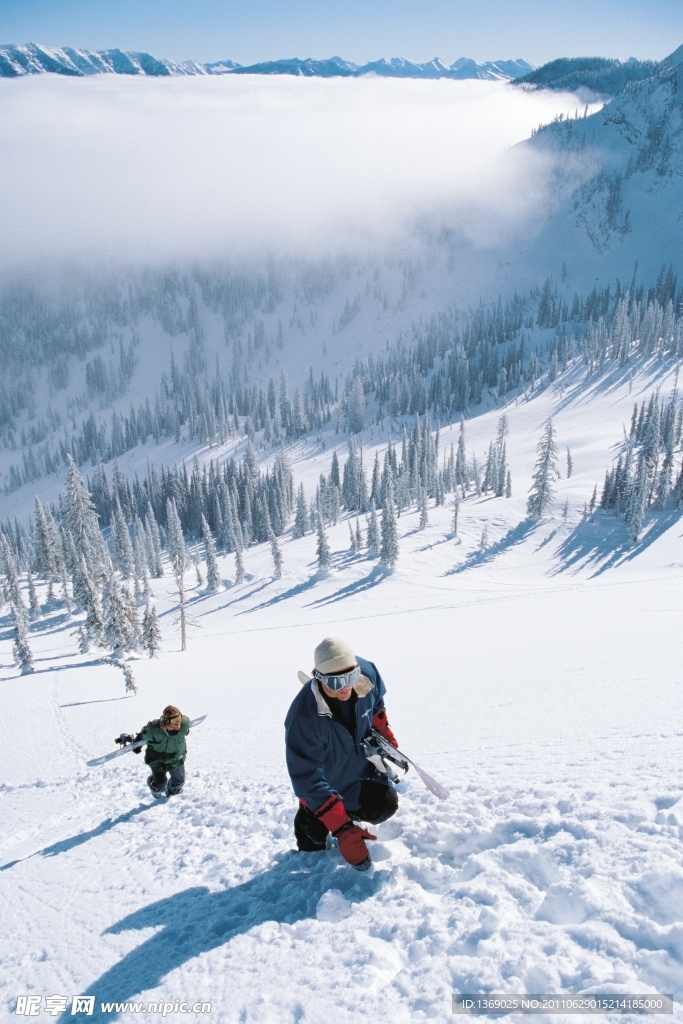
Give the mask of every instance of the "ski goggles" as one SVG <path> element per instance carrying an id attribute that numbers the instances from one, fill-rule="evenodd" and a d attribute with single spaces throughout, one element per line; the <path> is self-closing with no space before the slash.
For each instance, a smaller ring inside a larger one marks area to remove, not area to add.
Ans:
<path id="1" fill-rule="evenodd" d="M 353 686 L 359 681 L 361 674 L 361 668 L 357 665 L 351 669 L 344 673 L 328 674 L 324 674 L 314 669 L 314 677 L 325 685 L 329 689 L 333 691 L 339 691 Z"/>

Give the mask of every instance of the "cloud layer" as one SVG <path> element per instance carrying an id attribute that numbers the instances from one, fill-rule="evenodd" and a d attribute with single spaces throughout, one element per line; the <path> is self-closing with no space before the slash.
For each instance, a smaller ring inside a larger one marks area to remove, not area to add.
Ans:
<path id="1" fill-rule="evenodd" d="M 146 260 L 291 251 L 299 253 L 387 241 L 411 229 L 418 219 L 453 224 L 467 236 L 485 245 L 525 223 L 536 207 L 535 191 L 542 183 L 545 170 L 526 155 L 500 160 L 503 151 L 529 135 L 534 125 L 575 109 L 575 97 L 554 93 L 527 93 L 499 83 L 468 81 L 333 80 L 251 77 L 208 79 L 130 79 L 103 76 L 82 81 L 42 76 L 18 81 L 0 81 L 0 221 L 3 233 L 2 262 L 5 267 L 33 258 L 115 257 Z"/>

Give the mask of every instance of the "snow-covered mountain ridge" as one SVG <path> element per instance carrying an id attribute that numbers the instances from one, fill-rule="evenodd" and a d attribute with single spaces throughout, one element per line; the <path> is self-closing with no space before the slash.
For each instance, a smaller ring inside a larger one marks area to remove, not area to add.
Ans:
<path id="1" fill-rule="evenodd" d="M 640 264 L 672 260 L 678 266 L 681 255 L 681 223 L 683 219 L 683 106 L 680 87 L 683 76 L 683 46 L 662 62 L 656 73 L 644 80 L 629 82 L 618 96 L 590 117 L 558 120 L 539 129 L 530 141 L 521 145 L 549 155 L 555 168 L 554 187 L 548 198 L 550 216 L 540 236 L 533 242 L 544 258 L 551 251 L 562 253 L 569 266 L 587 260 L 597 271 L 608 257 L 612 272 L 626 278 L 636 258 Z"/>
<path id="2" fill-rule="evenodd" d="M 314 77 L 356 77 L 368 74 L 400 78 L 513 80 L 532 71 L 536 66 L 523 59 L 478 63 L 470 58 L 461 57 L 449 66 L 436 58 L 428 63 L 417 63 L 401 58 L 381 59 L 361 66 L 337 57 L 328 60 L 298 59 L 272 61 L 242 66 L 228 59 L 204 64 L 191 60 L 179 63 L 142 52 L 123 51 L 116 49 L 101 51 L 76 50 L 70 47 L 57 48 L 29 43 L 24 45 L 8 44 L 0 46 L 0 77 L 15 77 L 46 72 L 76 77 L 105 73 L 154 76 L 245 74 L 282 74 Z"/>

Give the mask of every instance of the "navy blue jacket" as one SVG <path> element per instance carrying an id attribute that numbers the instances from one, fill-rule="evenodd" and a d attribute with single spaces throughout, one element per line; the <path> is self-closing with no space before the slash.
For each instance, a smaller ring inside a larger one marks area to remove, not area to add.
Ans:
<path id="1" fill-rule="evenodd" d="M 347 809 L 356 810 L 360 807 L 360 785 L 362 778 L 376 778 L 379 774 L 363 753 L 360 741 L 370 733 L 373 716 L 384 707 L 385 685 L 375 665 L 361 658 L 356 658 L 362 673 L 374 685 L 368 694 L 357 699 L 355 738 L 343 724 L 334 720 L 315 679 L 305 685 L 292 703 L 285 721 L 286 760 L 295 795 L 304 801 L 315 812 L 334 794 L 339 794 Z M 380 776 L 382 781 L 387 781 L 386 776 Z"/>

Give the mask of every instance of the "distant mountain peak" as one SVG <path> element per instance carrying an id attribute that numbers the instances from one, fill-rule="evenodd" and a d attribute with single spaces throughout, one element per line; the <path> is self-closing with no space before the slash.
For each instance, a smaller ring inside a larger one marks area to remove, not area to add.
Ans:
<path id="1" fill-rule="evenodd" d="M 470 58 L 460 58 L 449 67 L 438 56 L 425 63 L 417 63 L 403 57 L 381 58 L 361 66 L 337 56 L 326 59 L 294 58 L 262 62 L 244 67 L 229 59 L 208 63 L 201 63 L 191 60 L 179 63 L 143 52 L 110 49 L 101 51 L 77 50 L 71 47 L 55 48 L 33 43 L 23 44 L 8 44 L 0 46 L 0 77 L 22 77 L 29 74 L 52 73 L 73 77 L 82 77 L 98 74 L 117 74 L 161 77 L 197 75 L 251 74 L 266 75 L 290 75 L 308 77 L 358 77 L 372 74 L 387 77 L 426 79 L 444 78 L 465 79 L 514 80 L 534 70 L 536 66 L 523 59 L 478 63 Z"/>

